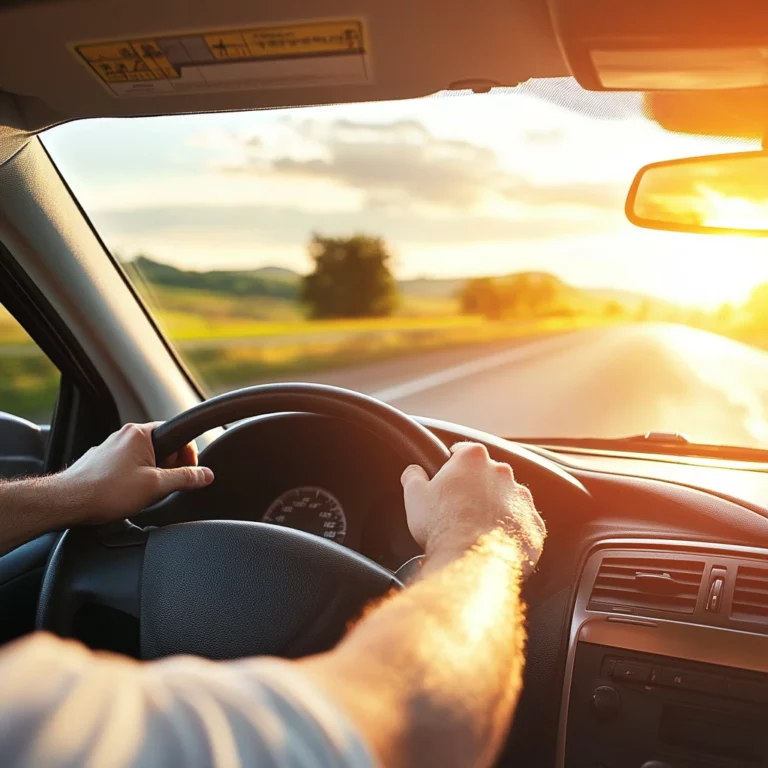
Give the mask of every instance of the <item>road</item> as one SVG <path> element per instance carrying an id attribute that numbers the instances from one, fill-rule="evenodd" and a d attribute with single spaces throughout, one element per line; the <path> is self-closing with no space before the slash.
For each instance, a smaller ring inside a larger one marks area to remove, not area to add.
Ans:
<path id="1" fill-rule="evenodd" d="M 707 332 L 679 326 L 660 324 L 640 324 L 577 331 L 549 337 L 448 350 L 319 374 L 308 379 L 343 386 L 374 395 L 409 413 L 449 420 L 505 436 L 619 437 L 654 430 L 684 432 L 694 441 L 768 447 L 768 354 Z"/>

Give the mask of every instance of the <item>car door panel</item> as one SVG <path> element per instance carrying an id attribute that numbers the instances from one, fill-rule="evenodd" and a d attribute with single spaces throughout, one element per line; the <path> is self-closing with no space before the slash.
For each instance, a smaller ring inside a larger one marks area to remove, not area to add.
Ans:
<path id="1" fill-rule="evenodd" d="M 49 428 L 37 426 L 26 420 L 8 413 L 0 412 L 0 480 L 33 475 L 43 474 L 45 462 L 45 454 Z"/>

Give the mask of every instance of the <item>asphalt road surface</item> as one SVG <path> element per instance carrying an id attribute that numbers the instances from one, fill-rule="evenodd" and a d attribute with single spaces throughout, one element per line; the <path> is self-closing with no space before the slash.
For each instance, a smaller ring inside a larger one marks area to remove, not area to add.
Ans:
<path id="1" fill-rule="evenodd" d="M 409 413 L 452 421 L 508 437 L 619 437 L 655 430 L 686 433 L 693 441 L 760 447 L 768 447 L 768 354 L 742 344 L 702 331 L 667 324 L 640 324 L 571 332 L 554 336 L 437 352 L 319 374 L 308 379 L 343 386 L 373 395 Z"/>

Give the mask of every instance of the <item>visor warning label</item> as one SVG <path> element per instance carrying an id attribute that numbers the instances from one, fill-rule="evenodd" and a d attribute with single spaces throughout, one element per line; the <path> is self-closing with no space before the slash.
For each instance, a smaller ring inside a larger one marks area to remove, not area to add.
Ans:
<path id="1" fill-rule="evenodd" d="M 181 94 L 221 90 L 241 90 L 363 83 L 370 81 L 370 69 L 363 22 L 359 20 L 310 22 L 229 30 L 211 30 L 173 35 L 148 36 L 134 39 L 77 44 L 71 47 L 74 53 L 116 97 Z"/>

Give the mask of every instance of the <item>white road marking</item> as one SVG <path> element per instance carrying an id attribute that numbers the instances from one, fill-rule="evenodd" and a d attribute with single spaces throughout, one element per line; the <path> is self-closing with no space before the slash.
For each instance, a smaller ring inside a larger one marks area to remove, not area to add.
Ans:
<path id="1" fill-rule="evenodd" d="M 388 403 L 441 386 L 454 381 L 512 363 L 516 363 L 531 357 L 537 356 L 543 352 L 548 352 L 563 346 L 564 339 L 571 334 L 559 335 L 546 339 L 525 344 L 503 352 L 474 360 L 420 377 L 371 393 L 372 397 Z"/>

